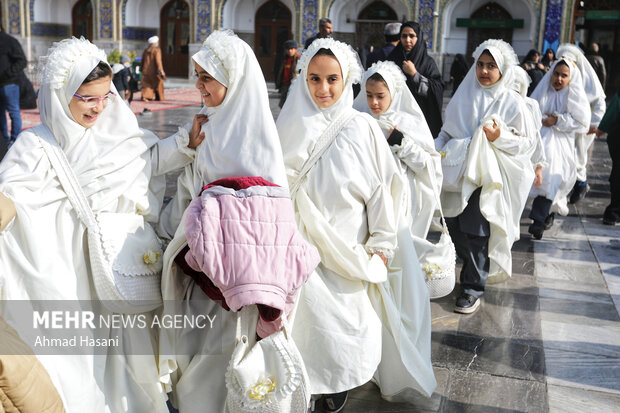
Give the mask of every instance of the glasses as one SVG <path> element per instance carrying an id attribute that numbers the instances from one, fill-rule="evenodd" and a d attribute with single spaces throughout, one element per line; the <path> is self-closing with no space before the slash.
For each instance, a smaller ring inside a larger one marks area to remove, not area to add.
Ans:
<path id="1" fill-rule="evenodd" d="M 85 97 L 75 94 L 72 96 L 82 100 L 86 107 L 91 108 L 97 107 L 100 103 L 105 107 L 112 101 L 112 97 L 115 96 L 115 93 L 110 91 L 106 95 L 102 96 L 97 96 Z"/>

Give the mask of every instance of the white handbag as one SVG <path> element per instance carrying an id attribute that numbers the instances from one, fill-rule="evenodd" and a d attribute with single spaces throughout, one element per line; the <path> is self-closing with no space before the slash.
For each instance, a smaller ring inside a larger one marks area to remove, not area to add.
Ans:
<path id="1" fill-rule="evenodd" d="M 163 265 L 163 250 L 161 241 L 150 224 L 145 221 L 142 215 L 131 213 L 115 213 L 103 212 L 95 215 L 90 206 L 73 171 L 62 150 L 46 126 L 40 126 L 34 128 L 56 174 L 79 218 L 87 228 L 89 253 L 93 281 L 97 295 L 102 304 L 112 312 L 133 314 L 152 310 L 162 305 L 161 286 L 161 273 Z"/>
<path id="2" fill-rule="evenodd" d="M 237 344 L 234 350 L 225 376 L 227 389 L 226 412 L 231 413 L 305 413 L 308 408 L 310 397 L 309 379 L 300 353 L 292 339 L 285 314 L 282 318 L 283 329 L 257 342 L 255 336 L 258 313 L 255 306 L 245 307 L 238 313 L 237 324 Z"/>
<path id="3" fill-rule="evenodd" d="M 441 298 L 451 293 L 455 286 L 456 278 L 456 254 L 455 247 L 451 239 L 442 210 L 440 198 L 437 192 L 435 182 L 433 182 L 433 189 L 441 218 L 442 227 L 439 241 L 435 244 L 425 239 L 413 236 L 414 244 L 426 283 L 429 293 L 431 299 Z M 433 163 L 429 162 L 428 166 L 432 179 L 436 176 Z"/>
<path id="4" fill-rule="evenodd" d="M 442 188 L 446 191 L 456 192 L 461 191 L 462 187 L 465 163 L 471 138 L 467 138 L 463 139 L 450 139 L 440 151 L 443 176 L 443 183 Z"/>

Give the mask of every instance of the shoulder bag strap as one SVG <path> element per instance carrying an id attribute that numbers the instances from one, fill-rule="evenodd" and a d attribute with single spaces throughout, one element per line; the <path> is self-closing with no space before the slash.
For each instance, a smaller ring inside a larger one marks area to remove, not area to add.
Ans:
<path id="1" fill-rule="evenodd" d="M 437 183 L 436 178 L 435 167 L 434 163 L 431 159 L 428 163 L 427 167 L 428 167 L 430 173 L 431 179 L 431 183 L 433 188 L 433 192 L 435 196 L 437 204 L 437 209 L 438 207 L 440 213 L 442 224 L 442 233 L 449 235 L 449 233 L 443 212 L 441 202 L 440 195 L 437 191 Z"/>
<path id="2" fill-rule="evenodd" d="M 291 196 L 296 193 L 308 173 L 322 156 L 329 148 L 337 136 L 343 128 L 355 115 L 357 111 L 351 109 L 342 114 L 329 125 L 317 140 L 310 156 L 306 161 L 300 171 L 295 182 L 291 186 L 290 192 Z"/>
<path id="3" fill-rule="evenodd" d="M 47 127 L 43 125 L 33 128 L 33 130 L 37 135 L 46 154 L 61 183 L 70 202 L 73 206 L 79 218 L 89 230 L 98 232 L 98 226 L 93 212 L 74 172 L 59 145 Z"/>

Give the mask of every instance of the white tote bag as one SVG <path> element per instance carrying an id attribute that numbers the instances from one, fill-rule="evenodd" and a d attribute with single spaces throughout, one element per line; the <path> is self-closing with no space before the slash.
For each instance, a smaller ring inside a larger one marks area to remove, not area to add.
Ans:
<path id="1" fill-rule="evenodd" d="M 226 412 L 231 413 L 303 413 L 307 411 L 310 398 L 309 380 L 303 360 L 291 336 L 286 316 L 282 315 L 283 329 L 257 342 L 255 336 L 258 313 L 255 306 L 245 307 L 238 313 L 237 326 L 237 342 L 225 376 L 227 389 Z"/>

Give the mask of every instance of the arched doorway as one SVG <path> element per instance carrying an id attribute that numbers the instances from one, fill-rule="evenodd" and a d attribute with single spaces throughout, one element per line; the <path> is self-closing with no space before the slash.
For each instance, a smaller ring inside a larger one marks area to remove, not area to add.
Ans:
<path id="1" fill-rule="evenodd" d="M 258 9 L 255 20 L 255 52 L 266 80 L 270 81 L 274 79 L 274 68 L 279 52 L 282 53 L 281 48 L 285 41 L 292 38 L 292 31 L 291 12 L 284 4 L 276 0 L 270 0 Z"/>
<path id="2" fill-rule="evenodd" d="M 513 34 L 513 27 L 504 27 L 510 26 L 507 22 L 512 21 L 512 17 L 508 11 L 498 4 L 493 1 L 482 6 L 472 13 L 470 21 L 475 23 L 477 19 L 481 27 L 468 27 L 467 48 L 466 56 L 470 56 L 479 44 L 488 39 L 502 39 L 511 45 Z"/>
<path id="3" fill-rule="evenodd" d="M 366 6 L 360 13 L 356 25 L 356 33 L 360 52 L 364 46 L 368 47 L 372 46 L 375 50 L 382 47 L 385 44 L 384 29 L 385 24 L 392 22 L 397 22 L 398 18 L 396 13 L 392 8 L 382 1 L 376 1 Z"/>
<path id="4" fill-rule="evenodd" d="M 167 76 L 175 76 L 186 77 L 188 72 L 189 47 L 190 35 L 190 24 L 189 19 L 190 7 L 184 0 L 171 0 L 163 6 L 161 13 L 161 30 L 160 47 L 162 51 L 162 62 Z"/>
<path id="5" fill-rule="evenodd" d="M 78 37 L 82 36 L 87 39 L 92 40 L 93 30 L 93 9 L 91 0 L 80 0 L 72 7 L 72 32 L 73 36 Z"/>

